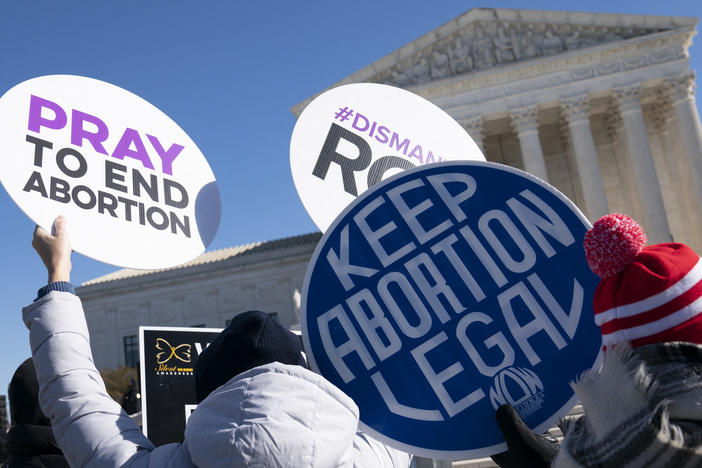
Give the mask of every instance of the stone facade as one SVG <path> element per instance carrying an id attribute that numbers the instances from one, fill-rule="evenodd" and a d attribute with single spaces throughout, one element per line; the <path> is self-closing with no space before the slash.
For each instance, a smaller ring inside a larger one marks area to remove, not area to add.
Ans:
<path id="1" fill-rule="evenodd" d="M 131 364 L 129 353 L 136 351 L 136 338 L 139 326 L 200 326 L 221 329 L 238 312 L 255 309 L 272 314 L 286 327 L 299 329 L 299 296 L 308 262 L 321 235 L 316 233 L 267 242 L 252 244 L 206 253 L 196 259 L 177 268 L 161 271 L 123 270 L 84 283 L 77 291 L 84 304 L 94 358 L 98 368 L 111 368 Z"/>

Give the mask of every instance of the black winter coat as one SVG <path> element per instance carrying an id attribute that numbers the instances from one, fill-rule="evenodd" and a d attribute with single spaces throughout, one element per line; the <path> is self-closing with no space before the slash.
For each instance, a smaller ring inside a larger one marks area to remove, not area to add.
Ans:
<path id="1" fill-rule="evenodd" d="M 38 397 L 39 386 L 32 359 L 30 358 L 22 363 L 15 372 L 9 385 L 8 392 L 12 423 L 11 427 L 7 434 L 6 449 L 8 456 L 2 468 L 68 468 L 69 466 L 61 451 L 58 447 L 51 428 L 49 419 L 44 415 L 39 406 Z"/>
<path id="2" fill-rule="evenodd" d="M 26 424 L 20 424 L 10 427 L 7 438 L 7 448 L 8 456 L 2 468 L 69 468 L 67 461 L 58 447 L 50 427 Z"/>

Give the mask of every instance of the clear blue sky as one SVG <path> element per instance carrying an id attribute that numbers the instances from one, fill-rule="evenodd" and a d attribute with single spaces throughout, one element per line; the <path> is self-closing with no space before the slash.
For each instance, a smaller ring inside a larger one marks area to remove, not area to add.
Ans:
<path id="1" fill-rule="evenodd" d="M 193 2 L 173 0 L 106 2 L 40 0 L 3 2 L 0 12 L 0 94 L 25 79 L 48 74 L 77 74 L 104 80 L 136 93 L 165 112 L 187 132 L 205 154 L 217 178 L 223 205 L 222 223 L 211 249 L 311 232 L 317 230 L 299 200 L 290 175 L 288 146 L 295 120 L 289 109 L 299 102 L 473 7 L 515 8 L 702 17 L 702 2 L 689 0 L 563 1 L 495 1 L 491 3 L 450 0 L 413 0 L 336 2 L 326 1 L 227 1 Z M 4 190 L 0 190 L 1 241 L 0 246 L 0 291 L 3 306 L 0 330 L 0 394 L 4 394 L 15 367 L 30 355 L 27 332 L 21 321 L 20 308 L 33 300 L 37 289 L 46 283 L 46 272 L 30 246 L 33 223 L 15 206 Z M 75 285 L 116 269 L 110 266 L 73 254 L 73 278 Z M 700 69 L 702 48 L 692 45 L 692 69 Z M 0 158 L 13 157 L 0 152 Z"/>

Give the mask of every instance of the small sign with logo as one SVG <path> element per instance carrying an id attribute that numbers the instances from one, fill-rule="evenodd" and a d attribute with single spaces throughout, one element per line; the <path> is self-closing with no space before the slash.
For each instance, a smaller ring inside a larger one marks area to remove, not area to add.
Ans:
<path id="1" fill-rule="evenodd" d="M 0 97 L 0 159 L 2 166 L 0 181 L 14 202 L 38 225 L 50 231 L 54 219 L 60 214 L 65 215 L 70 225 L 72 247 L 78 252 L 104 262 L 128 268 L 152 269 L 172 267 L 188 261 L 202 253 L 214 238 L 220 222 L 220 198 L 215 178 L 202 152 L 180 127 L 156 107 L 132 93 L 111 84 L 87 77 L 67 75 L 52 75 L 30 79 L 15 86 Z"/>
<path id="2" fill-rule="evenodd" d="M 290 160 L 292 174 L 297 191 L 307 211 L 320 230 L 325 231 L 340 212 L 359 195 L 382 180 L 400 171 L 441 161 L 468 160 L 486 160 L 479 148 L 458 122 L 437 106 L 421 97 L 403 89 L 381 84 L 360 83 L 341 86 L 325 92 L 313 100 L 305 109 L 295 125 L 290 145 Z"/>
<path id="3" fill-rule="evenodd" d="M 194 381 L 194 365 L 198 356 L 219 333 L 222 329 L 205 328 L 152 327 L 141 326 L 139 330 L 140 361 L 141 365 L 142 417 L 143 431 L 156 446 L 172 442 L 182 442 L 185 425 L 190 414 L 197 406 Z"/>
<path id="4" fill-rule="evenodd" d="M 376 438 L 405 451 L 432 458 L 453 459 L 488 456 L 506 449 L 495 419 L 495 410 L 504 403 L 513 405 L 530 428 L 544 432 L 575 405 L 576 399 L 569 383 L 595 363 L 602 342 L 593 318 L 591 299 L 599 280 L 587 266 L 581 243 L 590 224 L 577 207 L 553 187 L 522 171 L 494 163 L 466 161 L 433 165 L 409 170 L 386 180 L 359 197 L 335 220 L 316 248 L 306 274 L 301 311 L 303 336 L 310 365 L 352 398 L 360 408 L 361 426 Z"/>

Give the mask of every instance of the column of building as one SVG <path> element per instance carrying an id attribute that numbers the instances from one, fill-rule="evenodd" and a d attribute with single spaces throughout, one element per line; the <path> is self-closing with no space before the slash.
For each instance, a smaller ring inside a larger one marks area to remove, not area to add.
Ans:
<path id="1" fill-rule="evenodd" d="M 647 236 L 651 243 L 670 242 L 671 236 L 662 195 L 645 126 L 640 103 L 640 85 L 636 84 L 629 86 L 613 89 L 612 93 L 620 116 L 626 150 L 630 162 L 629 166 L 634 173 L 634 177 L 637 194 L 641 202 L 645 219 L 643 222 L 646 228 Z"/>
<path id="2" fill-rule="evenodd" d="M 547 182 L 548 179 L 542 147 L 539 139 L 538 128 L 538 105 L 532 105 L 510 110 L 510 120 L 513 128 L 518 137 L 524 165 L 524 169 L 528 172 Z"/>
<path id="3" fill-rule="evenodd" d="M 595 146 L 590 127 L 589 94 L 585 93 L 577 96 L 570 96 L 561 100 L 560 105 L 561 114 L 565 121 L 568 131 L 568 139 L 571 143 L 576 167 L 576 172 L 580 182 L 583 204 L 582 208 L 588 218 L 593 221 L 608 213 L 608 204 Z"/>
<path id="4" fill-rule="evenodd" d="M 620 127 L 623 145 L 628 159 L 626 166 L 634 175 L 636 195 L 642 204 L 644 220 L 649 239 L 653 243 L 671 241 L 671 234 L 640 104 L 640 84 L 612 89 L 615 117 Z M 568 130 L 568 138 L 572 147 L 579 185 L 582 190 L 582 208 L 589 219 L 594 220 L 609 212 L 607 197 L 590 125 L 589 92 L 579 95 L 562 98 L 560 102 L 560 110 Z M 680 125 L 680 130 L 686 150 L 690 168 L 694 178 L 697 198 L 702 208 L 702 127 L 695 107 L 691 75 L 685 75 L 665 81 L 673 96 L 672 105 Z M 538 104 L 508 110 L 510 122 L 519 140 L 525 170 L 544 180 L 548 180 L 544 156 L 539 137 Z M 484 153 L 484 119 L 481 115 L 461 120 L 462 125 Z"/>
<path id="5" fill-rule="evenodd" d="M 666 80 L 665 85 L 670 93 L 671 102 L 677 121 L 681 141 L 685 150 L 685 158 L 691 172 L 698 208 L 702 210 L 702 129 L 694 98 L 694 76 L 691 72 L 683 75 Z"/>

